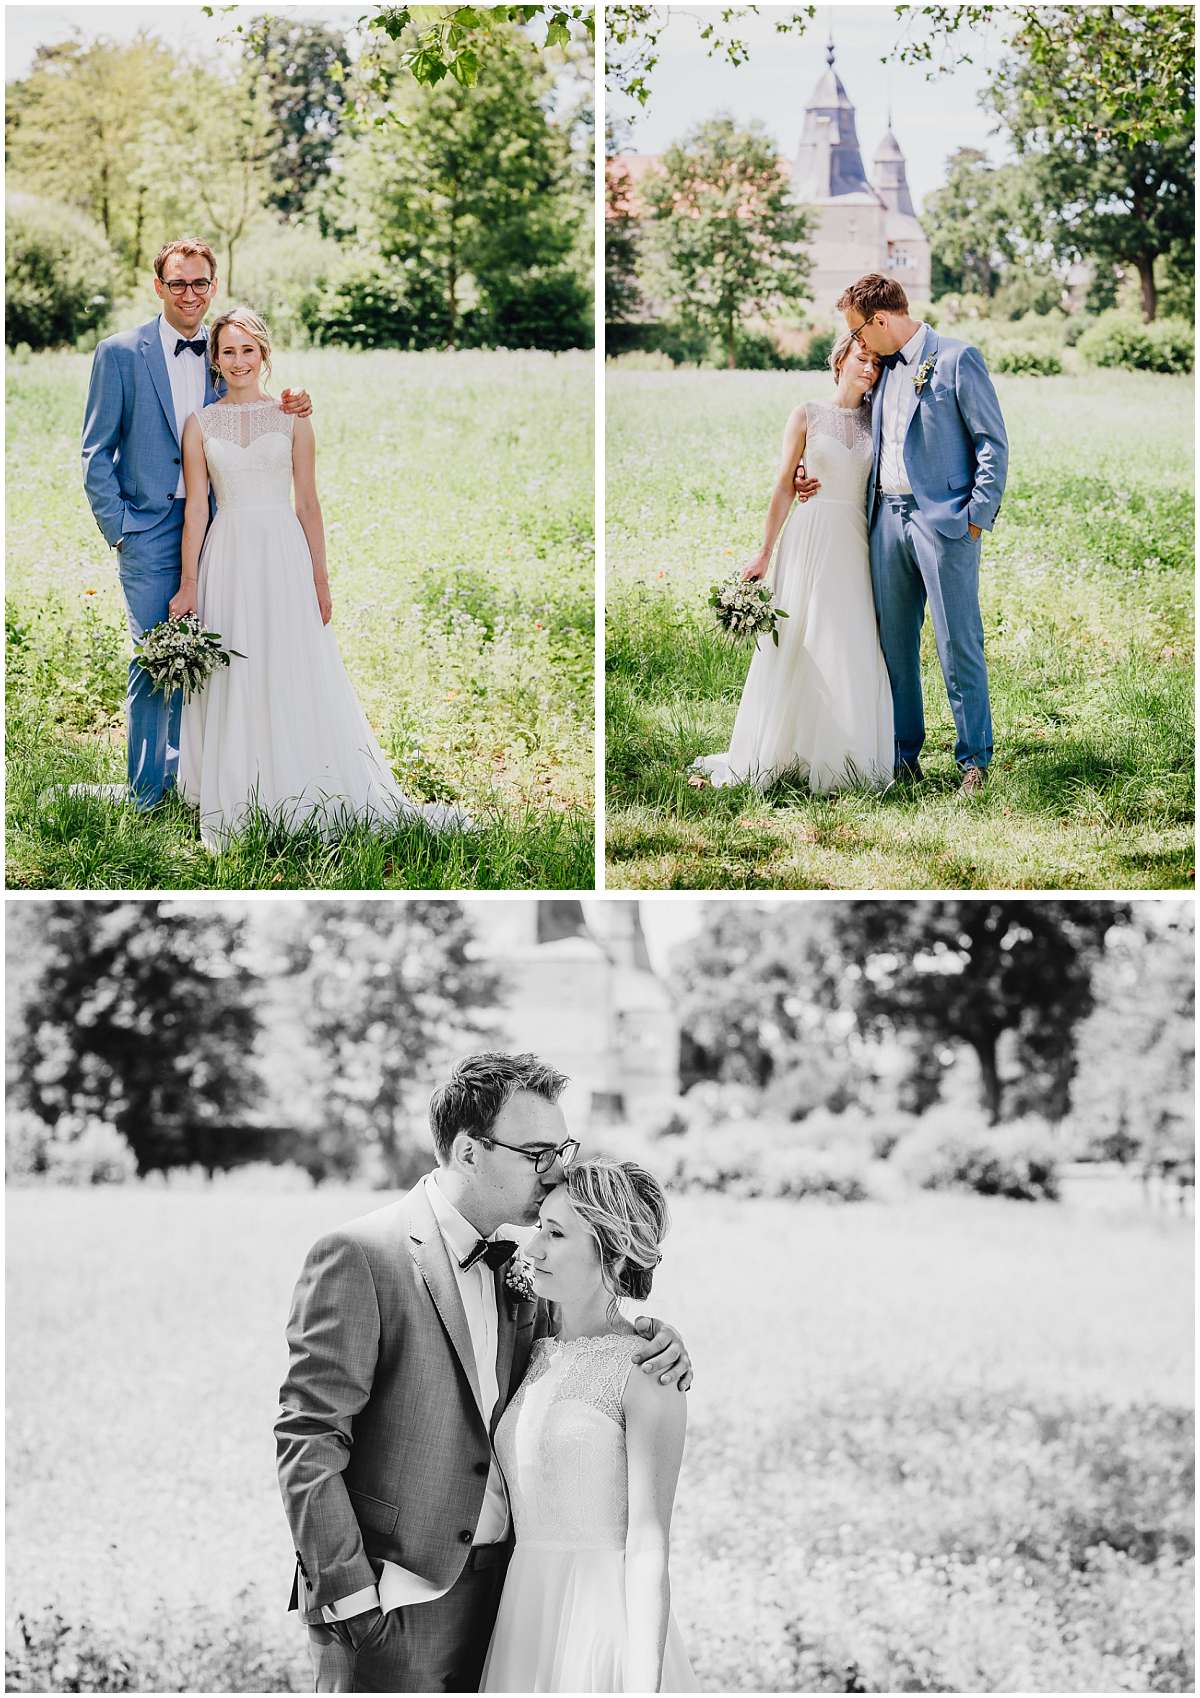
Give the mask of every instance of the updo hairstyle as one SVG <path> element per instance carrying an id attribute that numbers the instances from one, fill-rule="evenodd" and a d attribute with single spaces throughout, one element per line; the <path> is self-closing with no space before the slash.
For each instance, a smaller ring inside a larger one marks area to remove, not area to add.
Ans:
<path id="1" fill-rule="evenodd" d="M 613 1314 L 621 1298 L 645 1299 L 651 1291 L 654 1270 L 661 1259 L 659 1246 L 671 1223 L 665 1194 L 658 1180 L 635 1162 L 598 1158 L 572 1164 L 566 1168 L 565 1187 L 569 1203 L 594 1236 L 600 1253 L 602 1282 L 613 1298 Z"/>

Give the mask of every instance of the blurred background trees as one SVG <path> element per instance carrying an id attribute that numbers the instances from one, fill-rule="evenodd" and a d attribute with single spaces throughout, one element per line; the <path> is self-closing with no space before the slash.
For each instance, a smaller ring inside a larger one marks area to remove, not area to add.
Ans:
<path id="1" fill-rule="evenodd" d="M 7 157 L 10 216 L 8 345 L 48 346 L 90 341 L 155 309 L 149 267 L 163 242 L 184 232 L 203 236 L 216 250 L 223 300 L 245 299 L 263 314 L 280 343 L 412 348 L 473 345 L 566 348 L 592 344 L 592 85 L 587 36 L 582 25 L 560 31 L 499 17 L 487 20 L 486 67 L 469 78 L 416 79 L 413 58 L 430 22 L 392 8 L 383 27 L 343 31 L 321 22 L 264 14 L 232 26 L 226 53 L 199 60 L 145 31 L 126 42 L 88 36 L 40 47 L 28 72 L 8 85 Z M 74 258 L 56 228 L 90 249 Z M 91 284 L 84 294 L 72 284 L 79 269 Z"/>
<path id="2" fill-rule="evenodd" d="M 679 1071 L 633 1112 L 577 1098 L 570 1112 L 590 1147 L 638 1156 L 678 1186 L 855 1199 L 906 1184 L 968 1187 L 1020 1197 L 1055 1196 L 1063 1164 L 1098 1161 L 1186 1179 L 1191 1158 L 1194 1063 L 1194 925 L 1184 903 L 1016 900 L 704 902 L 696 932 L 656 970 L 679 1037 Z M 9 912 L 8 1023 L 9 1172 L 15 1177 L 112 1178 L 180 1167 L 218 1171 L 266 1161 L 302 1169 L 313 1178 L 407 1184 L 430 1162 L 425 1112 L 430 1091 L 454 1056 L 507 1042 L 506 1021 L 535 983 L 523 975 L 583 944 L 574 936 L 519 950 L 485 904 L 419 899 L 402 903 L 338 902 L 253 905 L 152 900 L 14 904 Z M 636 993 L 618 966 L 599 998 Z"/>

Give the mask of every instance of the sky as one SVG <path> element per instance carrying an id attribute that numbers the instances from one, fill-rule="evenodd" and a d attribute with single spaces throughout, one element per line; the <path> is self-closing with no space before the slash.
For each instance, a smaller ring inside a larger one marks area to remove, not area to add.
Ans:
<path id="1" fill-rule="evenodd" d="M 776 34 L 774 14 L 791 13 L 793 6 L 762 5 L 758 17 L 747 17 L 731 27 L 751 47 L 748 61 L 735 67 L 722 58 L 708 58 L 696 19 L 719 19 L 720 7 L 670 8 L 671 18 L 660 39 L 647 109 L 610 97 L 609 112 L 620 118 L 635 113 L 630 150 L 658 154 L 700 120 L 724 110 L 741 123 L 762 119 L 785 157 L 795 156 L 808 97 L 825 67 L 825 45 L 831 29 L 836 52 L 835 67 L 855 108 L 858 135 L 868 176 L 874 151 L 885 130 L 890 100 L 895 134 L 907 160 L 909 185 L 918 204 L 944 181 L 945 160 L 960 145 L 985 149 L 996 163 L 1012 156 L 990 129 L 994 121 L 978 104 L 987 66 L 1001 56 L 1003 31 L 996 25 L 961 43 L 976 61 L 930 83 L 923 68 L 880 62 L 909 26 L 898 21 L 893 7 L 866 5 L 820 6 L 803 36 Z"/>
<path id="2" fill-rule="evenodd" d="M 368 9 L 365 5 L 331 6 L 259 4 L 235 7 L 215 6 L 213 17 L 206 16 L 198 3 L 175 4 L 168 2 L 152 6 L 117 6 L 100 4 L 5 6 L 5 78 L 10 81 L 28 72 L 37 47 L 69 38 L 77 28 L 90 38 L 101 34 L 119 42 L 129 41 L 143 28 L 178 48 L 208 53 L 220 49 L 221 37 L 232 35 L 235 24 L 269 10 L 290 13 L 306 21 L 330 23 L 348 31 Z M 237 56 L 236 43 L 225 48 L 232 58 Z"/>

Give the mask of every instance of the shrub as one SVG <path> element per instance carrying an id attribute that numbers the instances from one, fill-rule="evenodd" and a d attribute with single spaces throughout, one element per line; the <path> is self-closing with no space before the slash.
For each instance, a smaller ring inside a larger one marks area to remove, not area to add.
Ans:
<path id="1" fill-rule="evenodd" d="M 987 1128 L 956 1110 L 931 1110 L 898 1146 L 893 1159 L 909 1182 L 927 1190 L 967 1189 L 986 1195 L 1009 1197 L 1018 1200 L 1056 1200 L 1059 1194 L 1058 1150 L 1045 1124 L 1032 1117 Z"/>
<path id="2" fill-rule="evenodd" d="M 590 290 L 566 267 L 541 272 L 515 273 L 504 279 L 497 277 L 489 282 L 484 305 L 472 319 L 471 340 L 478 345 L 545 349 L 553 351 L 592 347 L 594 340 L 592 298 Z"/>
<path id="3" fill-rule="evenodd" d="M 126 1183 L 137 1177 L 137 1161 L 127 1141 L 115 1128 L 95 1117 L 65 1115 L 52 1125 L 25 1109 L 6 1116 L 6 1174 L 13 1179 L 41 1179 L 52 1184 L 75 1185 Z"/>
<path id="4" fill-rule="evenodd" d="M 816 331 L 810 337 L 801 358 L 802 370 L 827 370 L 829 361 L 836 338 L 833 331 Z"/>
<path id="5" fill-rule="evenodd" d="M 118 287 L 118 262 L 99 228 L 70 206 L 15 193 L 6 201 L 6 346 L 24 343 L 34 350 L 72 344 L 81 337 L 101 331 L 109 321 Z"/>
<path id="6" fill-rule="evenodd" d="M 312 341 L 319 345 L 337 345 L 353 347 L 418 349 L 445 345 L 450 327 L 440 283 L 414 266 L 364 253 L 352 253 L 326 278 L 318 295 L 304 306 L 303 324 Z"/>
<path id="7" fill-rule="evenodd" d="M 1053 349 L 1030 342 L 1002 342 L 996 344 L 989 358 L 991 369 L 997 372 L 1028 375 L 1057 375 L 1063 372 L 1062 358 Z"/>
<path id="8" fill-rule="evenodd" d="M 741 370 L 793 370 L 802 368 L 802 362 L 780 350 L 774 340 L 768 333 L 745 330 L 737 332 L 736 341 L 736 365 Z M 714 349 L 713 362 L 717 364 L 717 355 Z"/>
<path id="9" fill-rule="evenodd" d="M 1084 333 L 1094 324 L 1095 318 L 1093 314 L 1083 311 L 1071 315 L 1066 321 L 1064 329 L 1064 342 L 1067 347 L 1075 347 Z"/>
<path id="10" fill-rule="evenodd" d="M 1114 309 L 1100 314 L 1087 331 L 1080 336 L 1077 346 L 1082 357 L 1094 366 L 1110 368 L 1118 367 L 1164 373 L 1191 372 L 1194 364 L 1194 330 L 1184 320 L 1163 319 L 1151 324 L 1144 324 L 1132 313 Z"/>

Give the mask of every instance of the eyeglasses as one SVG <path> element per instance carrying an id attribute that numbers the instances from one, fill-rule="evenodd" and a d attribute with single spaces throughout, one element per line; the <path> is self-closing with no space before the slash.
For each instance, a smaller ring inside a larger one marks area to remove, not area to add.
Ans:
<path id="1" fill-rule="evenodd" d="M 206 296 L 213 286 L 215 279 L 206 278 L 194 280 L 174 280 L 164 281 L 164 286 L 171 294 L 173 298 L 179 299 L 189 290 L 193 291 L 197 296 L 202 298 Z"/>
<path id="2" fill-rule="evenodd" d="M 522 1156 L 533 1164 L 536 1173 L 544 1174 L 550 1171 L 559 1158 L 565 1168 L 576 1159 L 581 1146 L 578 1140 L 568 1140 L 558 1147 L 543 1147 L 532 1149 L 512 1145 L 490 1136 L 482 1137 L 480 1141 L 509 1150 Z"/>

